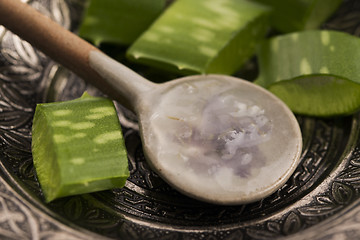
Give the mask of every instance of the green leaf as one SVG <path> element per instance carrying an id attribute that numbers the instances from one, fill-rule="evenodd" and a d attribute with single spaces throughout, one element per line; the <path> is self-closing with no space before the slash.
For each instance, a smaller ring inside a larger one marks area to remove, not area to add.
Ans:
<path id="1" fill-rule="evenodd" d="M 83 97 L 72 101 L 38 104 L 34 116 L 32 132 L 32 150 L 34 163 L 37 175 L 47 203 L 57 198 L 67 196 L 104 190 L 124 186 L 125 182 L 129 175 L 127 155 L 118 118 L 112 101 L 104 98 L 96 98 L 87 95 Z"/>
<path id="2" fill-rule="evenodd" d="M 252 0 L 266 5 L 274 9 L 271 15 L 271 22 L 274 27 L 279 31 L 284 32 L 289 32 L 305 30 L 316 29 L 327 19 L 332 15 L 342 2 L 342 0 Z"/>
<path id="3" fill-rule="evenodd" d="M 127 53 L 128 58 L 134 61 L 183 74 L 204 73 L 214 73 L 233 74 L 254 53 L 256 44 L 264 37 L 268 29 L 268 19 L 269 9 L 262 5 L 243 0 L 224 0 L 220 1 L 216 0 L 177 0 L 160 16 L 148 30 L 141 35 L 130 48 Z"/>
<path id="4" fill-rule="evenodd" d="M 79 35 L 82 37 L 91 41 L 97 45 L 104 42 L 125 45 L 131 44 L 141 33 L 147 29 L 150 24 L 154 21 L 163 10 L 165 6 L 165 0 L 90 0 L 89 5 L 87 8 L 85 15 L 79 30 Z"/>
<path id="5" fill-rule="evenodd" d="M 283 35 L 272 38 L 261 45 L 258 55 L 260 70 L 260 74 L 256 83 L 268 89 L 280 98 L 296 113 L 317 116 L 324 116 L 345 115 L 353 113 L 360 109 L 360 67 L 359 63 L 360 55 L 360 38 L 342 32 L 313 30 Z"/>

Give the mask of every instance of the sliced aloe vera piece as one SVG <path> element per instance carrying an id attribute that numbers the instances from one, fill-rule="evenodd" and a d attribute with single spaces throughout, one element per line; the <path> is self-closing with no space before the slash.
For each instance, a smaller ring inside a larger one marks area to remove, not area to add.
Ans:
<path id="1" fill-rule="evenodd" d="M 293 33 L 275 37 L 261 45 L 258 56 L 259 58 L 260 74 L 256 83 L 268 89 L 284 101 L 294 112 L 302 114 L 317 116 L 324 116 L 343 115 L 350 114 L 360 109 L 360 67 L 359 63 L 360 55 L 360 38 L 344 33 L 335 31 L 315 30 Z"/>
<path id="2" fill-rule="evenodd" d="M 327 19 L 332 15 L 342 2 L 342 0 L 252 0 L 266 5 L 273 9 L 270 19 L 273 27 L 282 32 L 291 32 L 296 31 L 316 29 Z"/>
<path id="3" fill-rule="evenodd" d="M 267 31 L 268 27 L 268 19 L 269 9 L 265 6 L 244 0 L 239 0 L 235 1 L 231 0 L 177 0 L 156 20 L 152 26 L 139 37 L 127 52 L 127 56 L 134 61 L 183 74 L 204 73 L 215 73 L 232 74 L 254 53 L 255 47 L 259 40 L 263 38 Z"/>
<path id="4" fill-rule="evenodd" d="M 34 164 L 38 178 L 46 200 L 48 202 L 61 197 L 104 190 L 124 186 L 125 182 L 129 175 L 127 155 L 125 148 L 120 125 L 113 103 L 109 99 L 90 97 L 86 95 L 81 98 L 72 101 L 38 104 L 35 112 L 32 131 L 32 149 Z"/>
<path id="5" fill-rule="evenodd" d="M 89 40 L 98 45 L 103 42 L 108 43 L 112 43 L 124 45 L 129 45 L 154 21 L 163 10 L 165 6 L 165 0 L 95 0 L 90 0 L 81 25 L 79 31 L 80 36 Z"/>

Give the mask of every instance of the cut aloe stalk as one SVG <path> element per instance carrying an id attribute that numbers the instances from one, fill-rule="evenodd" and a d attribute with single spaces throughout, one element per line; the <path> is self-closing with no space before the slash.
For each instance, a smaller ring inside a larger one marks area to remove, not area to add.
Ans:
<path id="1" fill-rule="evenodd" d="M 165 0 L 95 0 L 90 0 L 89 5 L 86 11 L 81 25 L 79 31 L 80 36 L 91 41 L 97 45 L 104 42 L 107 43 L 112 43 L 124 45 L 129 45 L 154 21 L 163 10 L 165 6 Z"/>
<path id="2" fill-rule="evenodd" d="M 351 114 L 360 109 L 360 67 L 359 63 L 360 55 L 360 38 L 342 32 L 314 30 L 288 34 L 272 38 L 261 46 L 258 55 L 259 59 L 260 73 L 256 83 L 268 89 L 280 98 L 296 113 L 317 116 L 330 116 Z"/>
<path id="3" fill-rule="evenodd" d="M 272 24 L 274 28 L 282 32 L 291 32 L 296 31 L 316 29 L 326 20 L 332 15 L 339 6 L 343 0 L 252 0 L 266 5 L 273 9 L 270 19 Z"/>
<path id="4" fill-rule="evenodd" d="M 256 44 L 265 36 L 268 28 L 268 21 L 269 9 L 262 5 L 244 0 L 239 0 L 235 1 L 231 0 L 177 0 L 155 21 L 153 25 L 138 38 L 128 51 L 127 55 L 131 60 L 148 65 L 172 71 L 183 74 L 206 73 L 215 73 L 232 74 L 254 53 Z"/>
<path id="5" fill-rule="evenodd" d="M 120 125 L 113 103 L 109 100 L 104 98 L 96 98 L 85 95 L 81 98 L 71 101 L 40 104 L 37 105 L 33 121 L 32 136 L 32 149 L 34 164 L 38 178 L 46 200 L 48 202 L 61 197 L 115 188 L 124 186 L 125 182 L 129 175 L 127 155 L 125 148 Z"/>

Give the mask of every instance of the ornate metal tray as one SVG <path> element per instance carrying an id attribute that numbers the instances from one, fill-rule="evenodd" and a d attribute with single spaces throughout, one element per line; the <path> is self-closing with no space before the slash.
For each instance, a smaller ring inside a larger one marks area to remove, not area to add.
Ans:
<path id="1" fill-rule="evenodd" d="M 294 239 L 351 239 L 360 238 L 360 159 L 360 114 L 341 118 L 321 119 L 298 116 L 304 138 L 304 146 L 301 163 L 289 181 L 273 195 L 258 202 L 246 205 L 226 207 L 207 204 L 190 199 L 173 190 L 151 171 L 144 160 L 135 117 L 118 104 L 118 109 L 126 140 L 131 175 L 124 188 L 60 199 L 48 204 L 44 203 L 32 164 L 31 147 L 31 128 L 34 109 L 37 102 L 66 100 L 80 96 L 85 89 L 99 95 L 96 90 L 71 73 L 60 67 L 30 45 L 0 26 L 0 239 L 7 239 L 218 239 L 273 239 L 277 238 Z M 77 27 L 85 1 L 79 0 L 36 0 L 28 2 L 61 24 L 72 30 Z M 323 27 L 348 32 L 355 35 L 360 35 L 360 2 L 355 0 L 346 0 L 335 14 Z M 162 80 L 172 78 L 145 68 L 135 69 L 153 80 Z M 251 79 L 257 67 L 250 61 L 245 70 L 238 73 L 240 77 Z"/>

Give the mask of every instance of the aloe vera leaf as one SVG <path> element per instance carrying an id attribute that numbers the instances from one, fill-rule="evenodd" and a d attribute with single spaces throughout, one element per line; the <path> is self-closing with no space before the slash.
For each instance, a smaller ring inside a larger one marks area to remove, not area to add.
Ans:
<path id="1" fill-rule="evenodd" d="M 214 73 L 232 74 L 254 53 L 256 44 L 265 36 L 268 28 L 268 23 L 267 19 L 270 10 L 265 6 L 244 0 L 224 0 L 220 1 L 216 0 L 177 0 L 156 20 L 152 26 L 137 39 L 127 52 L 127 57 L 131 60 L 148 65 L 176 72 L 181 74 Z"/>
<path id="2" fill-rule="evenodd" d="M 258 55 L 260 70 L 259 78 L 254 82 L 268 89 L 280 98 L 296 113 L 315 116 L 330 116 L 351 114 L 360 109 L 360 65 L 358 64 L 360 57 L 360 38 L 342 32 L 321 30 L 313 30 L 288 34 L 275 37 L 265 42 L 259 49 Z"/>
<path id="3" fill-rule="evenodd" d="M 34 164 L 38 178 L 46 200 L 48 202 L 61 197 L 104 190 L 124 186 L 125 182 L 129 175 L 127 155 L 118 118 L 113 103 L 107 99 L 86 96 L 72 101 L 38 104 L 35 111 L 32 130 L 32 149 Z"/>
<path id="4" fill-rule="evenodd" d="M 82 22 L 79 29 L 79 35 L 84 38 L 89 40 L 96 45 L 103 43 L 110 43 L 124 45 L 129 45 L 154 21 L 163 10 L 165 6 L 165 0 L 90 0 Z"/>
<path id="5" fill-rule="evenodd" d="M 343 1 L 341 0 L 273 0 L 252 0 L 266 5 L 267 5 L 273 9 L 270 19 L 273 27 L 281 32 L 290 32 L 306 30 L 316 29 L 333 14 Z"/>

